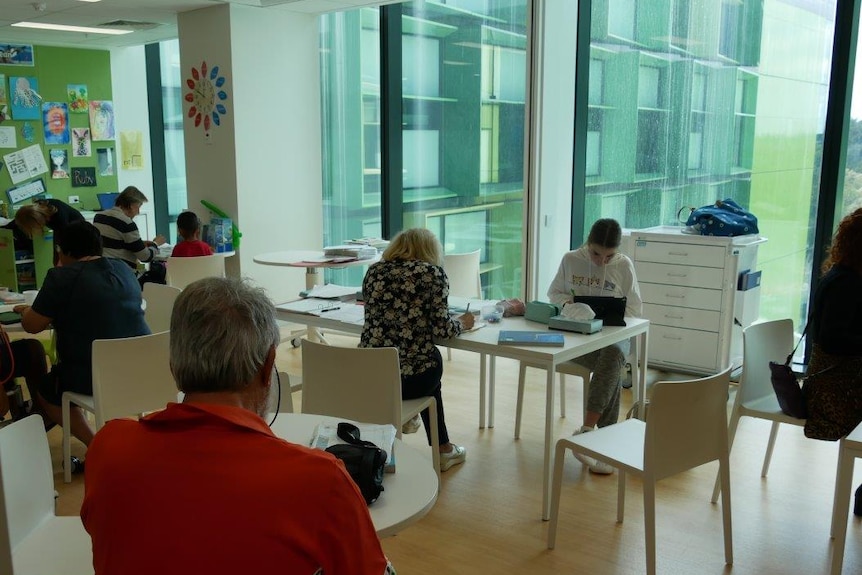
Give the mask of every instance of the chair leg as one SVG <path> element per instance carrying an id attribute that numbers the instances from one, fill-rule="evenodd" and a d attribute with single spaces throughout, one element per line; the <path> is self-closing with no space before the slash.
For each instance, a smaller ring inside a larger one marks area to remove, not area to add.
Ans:
<path id="1" fill-rule="evenodd" d="M 774 446 L 776 440 L 780 422 L 774 421 L 772 425 L 766 453 L 765 455 L 761 473 L 761 477 L 765 478 L 767 475 L 773 452 Z"/>
<path id="2" fill-rule="evenodd" d="M 64 483 L 71 483 L 71 472 L 72 472 L 70 460 L 71 456 L 71 435 L 69 423 L 70 419 L 70 401 L 68 397 L 63 396 L 61 400 L 62 420 L 63 461 L 64 475 Z"/>
<path id="3" fill-rule="evenodd" d="M 566 407 L 565 384 L 565 374 L 561 372 L 559 375 L 559 381 L 560 409 L 560 417 L 565 419 L 566 415 Z"/>
<path id="4" fill-rule="evenodd" d="M 656 545 L 655 518 L 655 481 L 651 478 L 644 477 L 643 493 L 644 499 L 645 544 L 647 575 L 655 575 L 656 571 Z"/>
<path id="5" fill-rule="evenodd" d="M 731 452 L 740 417 L 739 412 L 736 406 L 733 408 L 728 426 L 728 455 Z M 711 500 L 711 503 L 716 503 L 721 489 L 720 476 L 720 469 L 716 477 L 714 488 Z"/>
<path id="6" fill-rule="evenodd" d="M 727 458 L 720 458 L 719 463 L 719 474 L 721 479 L 722 499 L 722 511 L 724 540 L 725 556 L 725 561 L 728 566 L 733 564 L 731 501 L 730 477 L 729 464 L 729 452 Z"/>
<path id="7" fill-rule="evenodd" d="M 526 371 L 527 365 L 523 362 L 519 362 L 519 373 L 517 397 L 514 436 L 515 439 L 519 439 L 522 415 Z"/>
<path id="8" fill-rule="evenodd" d="M 844 440 L 840 441 L 839 451 L 831 528 L 831 535 L 834 539 L 833 544 L 831 568 L 831 575 L 841 575 L 843 564 L 850 498 L 851 487 L 855 457 L 846 453 L 844 447 Z"/>
<path id="9" fill-rule="evenodd" d="M 447 360 L 450 361 L 452 360 L 452 351 L 450 347 L 447 347 Z"/>
<path id="10" fill-rule="evenodd" d="M 440 482 L 440 462 L 438 422 L 436 406 L 436 399 L 432 398 L 429 407 L 429 417 L 432 454 L 432 463 L 437 474 L 439 486 L 443 484 Z"/>
<path id="11" fill-rule="evenodd" d="M 550 521 L 548 531 L 548 549 L 553 549 L 555 546 L 556 533 L 558 523 L 562 476 L 565 460 L 565 456 L 567 445 L 559 441 L 556 446 L 555 453 L 554 467 L 552 485 L 550 509 Z"/>

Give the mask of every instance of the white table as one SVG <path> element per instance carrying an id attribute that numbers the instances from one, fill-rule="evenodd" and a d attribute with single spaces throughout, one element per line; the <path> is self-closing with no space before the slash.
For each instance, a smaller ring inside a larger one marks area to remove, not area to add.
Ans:
<path id="1" fill-rule="evenodd" d="M 391 536 L 425 516 L 435 503 L 439 490 L 438 478 L 430 459 L 424 456 L 417 450 L 395 439 L 396 469 L 395 473 L 385 474 L 383 482 L 384 490 L 376 501 L 369 506 L 369 511 L 379 538 Z M 322 422 L 333 424 L 345 420 L 333 417 L 305 414 L 280 413 L 271 427 L 273 431 L 279 437 L 298 444 L 309 445 L 317 424 Z"/>
<path id="2" fill-rule="evenodd" d="M 847 436 L 840 440 L 833 508 L 831 534 L 834 539 L 831 569 L 831 575 L 840 575 L 843 564 L 850 498 L 855 460 L 862 457 L 862 424 L 860 424 Z"/>
<path id="3" fill-rule="evenodd" d="M 487 379 L 485 361 L 480 364 L 480 427 L 484 424 L 486 381 L 488 390 L 488 420 L 493 425 L 495 384 L 493 370 L 493 357 L 504 357 L 526 362 L 546 368 L 546 388 L 542 518 L 548 521 L 550 514 L 551 453 L 554 441 L 552 434 L 554 407 L 554 381 L 556 366 L 607 346 L 637 336 L 632 378 L 636 402 L 642 404 L 645 398 L 649 320 L 639 318 L 626 318 L 627 326 L 606 326 L 598 333 L 587 335 L 561 331 L 565 339 L 563 347 L 550 347 L 501 345 L 497 343 L 500 330 L 544 330 L 548 328 L 543 324 L 526 320 L 522 317 L 513 317 L 454 338 L 435 341 L 440 345 L 492 356 L 491 378 Z M 352 333 L 362 333 L 362 324 L 343 322 L 323 314 L 313 315 L 277 310 L 279 319 L 320 328 L 325 328 Z M 637 412 L 644 415 L 643 405 Z M 345 302 L 342 306 L 353 305 Z"/>
<path id="4" fill-rule="evenodd" d="M 345 261 L 341 260 L 335 261 L 321 261 L 324 257 L 324 251 L 292 250 L 287 251 L 271 252 L 258 255 L 253 258 L 254 262 L 263 265 L 294 267 L 306 268 L 306 289 L 311 289 L 321 284 L 319 268 L 341 268 L 362 265 L 369 265 L 379 260 L 379 256 L 372 258 Z"/>

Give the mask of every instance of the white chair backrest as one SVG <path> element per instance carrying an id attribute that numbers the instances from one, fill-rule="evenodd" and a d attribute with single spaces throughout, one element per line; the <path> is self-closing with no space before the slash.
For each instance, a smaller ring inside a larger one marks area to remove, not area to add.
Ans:
<path id="1" fill-rule="evenodd" d="M 47 438 L 41 417 L 34 415 L 0 428 L 0 573 L 12 573 L 11 551 L 43 522 L 54 515 L 54 485 L 51 458 Z"/>
<path id="2" fill-rule="evenodd" d="M 170 320 L 174 301 L 181 292 L 180 288 L 166 285 L 147 282 L 144 286 L 142 295 L 146 305 L 144 312 L 145 320 L 152 333 L 156 333 L 170 330 Z"/>
<path id="3" fill-rule="evenodd" d="M 177 388 L 169 366 L 169 344 L 170 332 L 161 332 L 155 334 L 128 338 L 95 340 L 92 347 L 93 393 L 96 410 L 97 428 L 112 419 L 127 417 L 146 412 L 163 409 L 168 403 L 177 401 Z"/>
<path id="4" fill-rule="evenodd" d="M 662 381 L 654 385 L 647 414 L 646 433 L 644 447 L 644 470 L 650 470 L 658 480 L 716 459 L 723 453 L 728 454 L 727 415 L 727 400 L 730 366 L 718 374 L 698 379 L 679 381 Z"/>
<path id="5" fill-rule="evenodd" d="M 167 273 L 167 284 L 182 289 L 196 280 L 208 277 L 225 277 L 225 258 L 219 254 L 211 256 L 183 257 L 169 257 L 166 263 Z"/>
<path id="6" fill-rule="evenodd" d="M 793 322 L 790 318 L 753 324 L 743 331 L 743 368 L 738 391 L 739 401 L 743 404 L 766 397 L 774 397 L 774 390 L 771 383 L 771 376 L 768 363 L 772 361 L 783 363 L 793 348 L 794 343 Z"/>
<path id="7" fill-rule="evenodd" d="M 393 424 L 397 429 L 401 429 L 401 381 L 397 348 L 348 348 L 325 345 L 304 340 L 302 344 L 302 372 L 303 381 L 301 406 L 302 412 L 345 418 L 364 423 Z"/>
<path id="8" fill-rule="evenodd" d="M 449 280 L 449 295 L 472 298 L 482 298 L 480 271 L 480 249 L 469 253 L 453 254 L 445 254 L 443 267 Z"/>
<path id="9" fill-rule="evenodd" d="M 290 377 L 288 373 L 281 371 L 276 372 L 279 379 L 272 381 L 272 384 L 278 383 L 280 387 L 278 401 L 279 403 L 277 409 L 279 413 L 294 413 L 294 407 L 291 390 Z"/>

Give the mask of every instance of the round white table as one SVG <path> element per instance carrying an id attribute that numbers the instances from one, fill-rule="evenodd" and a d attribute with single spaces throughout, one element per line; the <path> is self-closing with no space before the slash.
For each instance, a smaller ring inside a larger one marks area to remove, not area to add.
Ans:
<path id="1" fill-rule="evenodd" d="M 361 265 L 370 265 L 379 260 L 380 256 L 372 258 L 344 260 L 344 258 L 325 261 L 324 251 L 292 250 L 287 251 L 271 252 L 258 255 L 253 258 L 253 262 L 265 265 L 296 267 L 306 268 L 306 289 L 311 289 L 320 284 L 319 268 L 340 268 Z"/>
<path id="2" fill-rule="evenodd" d="M 383 483 L 384 489 L 377 501 L 368 507 L 377 533 L 380 538 L 391 536 L 425 516 L 435 503 L 439 490 L 439 482 L 430 458 L 426 458 L 416 449 L 405 444 L 399 439 L 395 439 L 396 469 L 395 473 L 385 474 Z M 345 419 L 318 415 L 286 413 L 279 413 L 272 427 L 273 432 L 279 437 L 300 445 L 309 445 L 317 424 L 322 422 L 334 424 Z"/>

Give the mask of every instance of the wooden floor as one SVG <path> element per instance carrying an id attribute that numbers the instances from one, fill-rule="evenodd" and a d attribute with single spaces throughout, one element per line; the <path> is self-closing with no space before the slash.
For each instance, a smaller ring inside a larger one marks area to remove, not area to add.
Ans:
<path id="1" fill-rule="evenodd" d="M 525 401 L 525 415 L 520 440 L 513 440 L 517 364 L 509 360 L 498 360 L 496 426 L 492 429 L 478 429 L 478 355 L 456 351 L 445 366 L 444 393 L 447 423 L 453 441 L 468 447 L 467 462 L 444 473 L 439 500 L 427 516 L 394 537 L 383 540 L 383 548 L 401 575 L 472 574 L 556 574 L 560 573 L 633 574 L 645 572 L 642 490 L 638 479 L 629 478 L 625 523 L 616 524 L 616 476 L 592 476 L 571 456 L 566 463 L 556 550 L 546 549 L 547 523 L 540 519 L 544 389 L 544 372 L 530 369 Z M 657 492 L 657 572 L 677 574 L 828 574 L 832 546 L 829 534 L 838 444 L 805 439 L 800 428 L 782 426 L 768 478 L 759 475 L 769 429 L 768 422 L 743 418 L 731 456 L 734 566 L 724 565 L 720 506 L 709 503 L 717 464 L 711 464 L 660 482 Z M 83 492 L 83 478 L 77 475 L 70 486 L 62 482 L 60 433 L 56 428 L 50 434 L 61 515 L 78 514 Z M 581 421 L 581 386 L 578 379 L 569 377 L 567 418 L 555 418 L 555 435 L 569 435 Z M 854 517 L 849 525 L 843 574 L 862 573 L 862 522 Z M 285 345 L 279 349 L 279 366 L 289 372 L 300 373 L 300 352 Z M 404 437 L 410 445 L 424 446 L 424 433 Z M 336 344 L 355 345 L 356 339 L 332 337 Z M 624 392 L 624 411 L 631 402 L 631 391 Z M 84 455 L 83 445 L 73 443 L 73 453 Z M 862 480 L 862 469 L 858 466 L 854 486 Z M 651 379 L 669 376 L 650 372 Z"/>

